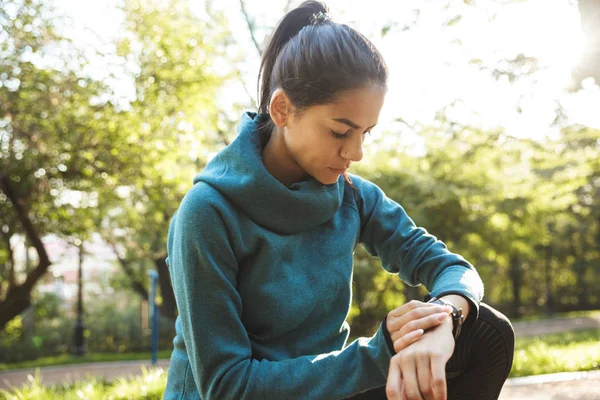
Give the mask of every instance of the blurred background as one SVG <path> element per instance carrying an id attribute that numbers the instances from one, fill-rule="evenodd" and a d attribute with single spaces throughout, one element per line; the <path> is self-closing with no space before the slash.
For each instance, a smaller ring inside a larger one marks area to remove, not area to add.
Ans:
<path id="1" fill-rule="evenodd" d="M 161 358 L 169 358 L 177 312 L 165 259 L 168 224 L 194 177 L 214 155 L 236 136 L 235 128 L 243 110 L 256 110 L 257 73 L 266 38 L 281 16 L 300 1 L 222 0 L 218 1 L 154 0 L 0 0 L 0 361 L 0 366 L 52 364 L 78 357 L 110 359 L 109 354 L 120 354 L 121 359 L 149 357 L 150 333 L 148 318 L 149 270 L 157 270 Z M 365 143 L 365 159 L 351 171 L 375 182 L 416 221 L 476 266 L 485 283 L 485 301 L 516 321 L 599 314 L 600 272 L 600 0 L 388 1 L 328 0 L 333 20 L 354 26 L 372 40 L 386 58 L 390 72 L 389 90 L 379 123 Z M 360 248 L 356 251 L 352 309 L 349 316 L 353 337 L 373 334 L 385 313 L 408 300 L 426 295 L 425 287 L 411 288 L 383 270 L 379 262 Z M 581 350 L 592 358 L 569 369 L 600 369 L 600 351 Z M 599 337 L 597 325 L 581 340 L 597 344 Z"/>

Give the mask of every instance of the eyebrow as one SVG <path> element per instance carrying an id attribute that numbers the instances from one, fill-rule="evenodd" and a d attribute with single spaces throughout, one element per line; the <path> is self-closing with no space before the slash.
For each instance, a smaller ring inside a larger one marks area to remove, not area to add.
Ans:
<path id="1" fill-rule="evenodd" d="M 331 119 L 337 122 L 343 123 L 353 128 L 354 129 L 359 129 L 359 126 L 353 122 L 345 118 L 333 118 Z M 378 124 L 374 124 L 374 125 L 366 129 L 367 130 L 371 129 Z"/>

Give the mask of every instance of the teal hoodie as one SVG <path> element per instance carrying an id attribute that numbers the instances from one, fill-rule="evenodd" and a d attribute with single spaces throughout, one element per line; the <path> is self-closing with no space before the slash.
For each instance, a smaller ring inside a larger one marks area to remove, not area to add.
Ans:
<path id="1" fill-rule="evenodd" d="M 256 129 L 262 116 L 246 112 L 241 121 L 238 137 L 215 157 L 197 177 L 171 221 L 168 237 L 168 262 L 179 313 L 164 399 L 341 399 L 385 384 L 393 348 L 383 321 L 373 337 L 358 339 L 347 345 L 349 326 L 345 320 L 350 310 L 354 248 L 362 243 L 369 253 L 380 258 L 385 269 L 412 285 L 424 284 L 434 296 L 451 293 L 461 294 L 477 307 L 483 295 L 483 285 L 475 269 L 461 257 L 449 252 L 444 244 L 413 223 L 401 206 L 386 197 L 378 186 L 352 175 L 354 189 L 340 177 L 336 184 L 324 185 L 313 179 L 285 186 L 270 175 L 263 165 L 261 154 L 265 140 Z"/>

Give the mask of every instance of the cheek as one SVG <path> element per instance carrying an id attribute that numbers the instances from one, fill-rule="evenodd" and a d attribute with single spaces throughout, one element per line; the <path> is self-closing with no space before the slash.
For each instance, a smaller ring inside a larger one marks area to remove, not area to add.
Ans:
<path id="1" fill-rule="evenodd" d="M 334 139 L 326 130 L 316 128 L 308 126 L 296 126 L 288 130 L 288 135 L 286 135 L 286 144 L 292 155 L 296 160 L 302 164 L 330 164 L 338 155 L 342 145 L 342 141 Z"/>
<path id="2" fill-rule="evenodd" d="M 324 134 L 319 137 L 316 137 L 306 143 L 303 152 L 304 157 L 308 160 L 322 164 L 329 164 L 336 158 L 339 153 L 340 147 L 340 141 L 331 138 L 326 134 Z"/>

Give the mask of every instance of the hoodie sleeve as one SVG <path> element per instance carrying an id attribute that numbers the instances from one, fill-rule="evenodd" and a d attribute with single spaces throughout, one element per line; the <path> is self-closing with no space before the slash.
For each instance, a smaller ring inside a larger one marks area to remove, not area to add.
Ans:
<path id="1" fill-rule="evenodd" d="M 374 184 L 362 179 L 353 177 L 358 191 L 358 205 L 361 218 L 361 230 L 359 240 L 371 255 L 378 256 L 381 260 L 383 267 L 389 272 L 398 274 L 403 281 L 412 286 L 423 284 L 430 292 L 430 297 L 438 297 L 449 294 L 463 295 L 474 307 L 472 315 L 477 316 L 479 304 L 483 296 L 483 284 L 475 268 L 462 257 L 449 251 L 443 242 L 438 240 L 424 229 L 416 226 L 400 205 L 394 201 L 386 197 L 382 190 Z"/>
<path id="2" fill-rule="evenodd" d="M 202 192 L 191 195 L 197 186 L 186 196 L 171 223 L 168 247 L 168 258 L 174 291 L 178 307 L 182 333 L 190 366 L 201 399 L 342 399 L 367 390 L 385 385 L 390 361 L 392 354 L 387 346 L 381 325 L 372 338 L 359 338 L 342 350 L 278 361 L 261 360 L 253 358 L 249 336 L 241 320 L 242 300 L 236 288 L 238 267 L 232 231 L 235 227 L 229 225 L 220 208 L 202 199 Z"/>

